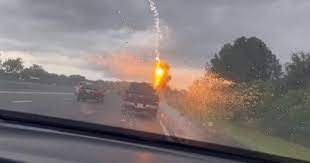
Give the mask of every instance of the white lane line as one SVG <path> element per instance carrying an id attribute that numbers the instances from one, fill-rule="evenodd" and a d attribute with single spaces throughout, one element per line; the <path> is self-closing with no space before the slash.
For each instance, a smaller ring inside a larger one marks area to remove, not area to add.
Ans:
<path id="1" fill-rule="evenodd" d="M 32 101 L 29 101 L 26 100 L 22 101 L 10 101 L 13 103 L 32 103 Z"/>
<path id="2" fill-rule="evenodd" d="M 161 120 L 159 120 L 159 123 L 163 131 L 166 136 L 170 136 L 170 135 L 167 129 L 164 124 L 163 124 Z"/>
<path id="3" fill-rule="evenodd" d="M 51 94 L 56 95 L 73 95 L 73 93 L 59 92 L 30 92 L 14 91 L 0 91 L 0 94 L 34 94 L 49 95 L 53 95 Z"/>
<path id="4" fill-rule="evenodd" d="M 72 101 L 74 99 L 70 98 L 64 98 L 64 101 Z"/>

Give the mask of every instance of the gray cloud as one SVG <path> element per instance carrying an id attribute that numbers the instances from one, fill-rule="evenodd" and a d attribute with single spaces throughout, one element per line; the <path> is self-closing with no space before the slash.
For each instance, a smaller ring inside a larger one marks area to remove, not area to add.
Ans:
<path id="1" fill-rule="evenodd" d="M 235 0 L 227 0 L 213 1 L 209 0 L 203 1 L 198 0 L 189 2 L 184 0 L 170 0 L 169 2 L 161 0 L 159 4 L 162 17 L 172 30 L 175 38 L 173 46 L 168 47 L 172 52 L 183 57 L 185 62 L 191 60 L 193 65 L 202 64 L 216 53 L 225 43 L 230 42 L 241 36 L 257 36 L 267 43 L 268 45 L 284 62 L 288 60 L 290 52 L 297 49 L 310 51 L 310 47 L 306 45 L 310 40 L 309 36 L 310 34 L 310 24 L 308 20 L 308 16 L 310 11 L 306 9 L 310 6 L 310 2 L 306 0 L 301 0 L 297 1 L 291 0 L 263 0 L 257 1 Z"/>
<path id="2" fill-rule="evenodd" d="M 126 50 L 140 54 L 151 53 L 150 41 L 152 25 L 152 19 L 147 0 L 54 0 L 1 0 L 0 5 L 0 50 L 33 52 L 37 55 L 47 55 L 53 53 L 70 56 L 79 57 L 85 54 L 110 54 L 116 51 L 122 51 Z M 174 65 L 181 66 L 200 67 L 216 53 L 225 43 L 230 42 L 241 36 L 256 36 L 262 39 L 280 58 L 284 62 L 288 61 L 291 51 L 302 50 L 310 51 L 308 44 L 310 40 L 310 24 L 308 20 L 310 1 L 306 0 L 262 0 L 258 1 L 240 0 L 191 0 L 156 0 L 157 7 L 158 7 L 163 28 L 168 27 L 168 38 L 162 42 L 162 56 Z"/>
<path id="3" fill-rule="evenodd" d="M 15 48 L 34 50 L 75 50 L 80 51 L 95 50 L 102 51 L 102 49 L 91 49 L 92 45 L 99 41 L 98 36 L 104 36 L 108 34 L 113 39 L 125 39 L 130 37 L 130 33 L 117 33 L 112 31 L 118 31 L 124 28 L 133 28 L 137 31 L 146 30 L 151 24 L 152 20 L 147 17 L 147 4 L 140 0 L 142 3 L 137 3 L 139 0 L 134 0 L 129 2 L 115 3 L 111 0 L 95 0 L 91 1 L 77 0 L 57 0 L 53 1 L 31 0 L 18 0 L 10 1 L 9 0 L 2 2 L 0 9 L 0 20 L 1 20 L 0 35 L 1 39 L 6 38 L 11 41 L 15 39 L 16 43 L 8 47 Z M 24 46 L 18 46 L 20 42 L 24 42 Z M 143 17 L 146 21 L 142 21 Z"/>

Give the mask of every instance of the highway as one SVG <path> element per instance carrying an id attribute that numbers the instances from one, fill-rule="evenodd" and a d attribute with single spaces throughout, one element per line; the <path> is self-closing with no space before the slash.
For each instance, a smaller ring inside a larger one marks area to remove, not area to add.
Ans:
<path id="1" fill-rule="evenodd" d="M 122 101 L 120 96 L 116 92 L 108 91 L 105 95 L 105 99 L 103 103 L 99 103 L 90 101 L 82 102 L 78 102 L 73 92 L 73 88 L 62 89 L 49 87 L 48 89 L 43 86 L 39 88 L 32 86 L 27 89 L 17 89 L 13 87 L 8 87 L 3 84 L 0 88 L 0 109 L 24 112 L 42 115 L 69 119 L 93 123 L 125 128 L 147 132 L 190 139 L 207 142 L 211 142 L 225 145 L 238 146 L 240 147 L 240 144 L 236 142 L 220 130 L 204 125 L 198 125 L 179 113 L 176 109 L 172 108 L 166 104 L 164 99 L 162 99 L 160 105 L 156 120 L 146 115 L 132 114 L 126 116 L 121 113 L 121 105 Z"/>
<path id="2" fill-rule="evenodd" d="M 35 91 L 20 91 L 0 91 L 0 108 L 4 109 L 37 114 L 50 116 L 70 119 L 88 122 L 108 125 L 127 128 L 149 132 L 163 134 L 167 131 L 163 125 L 163 123 L 159 122 L 159 119 L 153 119 L 145 115 L 136 115 L 132 114 L 124 116 L 121 112 L 120 108 L 121 100 L 120 96 L 113 92 L 107 93 L 105 99 L 104 103 L 98 103 L 90 101 L 82 102 L 77 102 L 75 95 L 71 92 L 57 92 Z"/>
<path id="3" fill-rule="evenodd" d="M 121 103 L 121 97 L 115 92 L 106 93 L 105 99 L 103 103 L 99 103 L 90 101 L 82 102 L 78 102 L 75 95 L 71 92 L 52 91 L 42 90 L 0 90 L 0 109 L 10 110 L 63 118 L 112 126 L 121 127 L 153 133 L 161 134 L 169 136 L 176 136 L 183 137 L 190 133 L 188 138 L 199 139 L 192 134 L 200 133 L 197 131 L 179 130 L 182 129 L 189 129 L 192 127 L 185 127 L 188 123 L 182 120 L 176 112 L 172 112 L 171 108 L 165 104 L 161 104 L 158 115 L 156 119 L 150 117 L 146 115 L 136 115 L 132 114 L 127 116 L 122 115 L 120 107 Z M 0 154 L 10 158 L 20 158 L 31 159 L 31 162 L 60 162 L 54 158 L 68 162 L 68 160 L 74 160 L 78 162 L 100 162 L 101 158 L 112 160 L 108 162 L 124 162 L 124 157 L 129 162 L 163 162 L 163 160 L 169 160 L 165 162 L 171 162 L 171 156 L 165 157 L 162 155 L 157 156 L 155 152 L 149 153 L 146 151 L 138 151 L 136 146 L 132 154 L 129 145 L 124 149 L 113 144 L 113 146 L 107 146 L 106 144 L 94 143 L 97 140 L 92 140 L 91 143 L 87 144 L 81 140 L 75 140 L 70 137 L 62 136 L 61 139 L 53 135 L 52 139 L 47 133 L 41 133 L 39 138 L 32 133 L 28 133 L 23 130 L 18 130 L 13 132 L 9 129 L 5 128 L 0 138 L 0 143 L 3 147 Z M 173 125 L 171 119 L 179 120 Z M 176 162 L 187 162 L 183 158 Z M 62 143 L 57 142 L 57 140 L 65 141 Z M 75 152 L 63 152 L 71 150 Z M 83 151 L 87 148 L 88 152 Z"/>

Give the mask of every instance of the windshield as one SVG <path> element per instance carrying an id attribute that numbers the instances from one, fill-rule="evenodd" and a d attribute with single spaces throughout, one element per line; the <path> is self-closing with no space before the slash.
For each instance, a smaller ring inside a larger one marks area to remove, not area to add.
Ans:
<path id="1" fill-rule="evenodd" d="M 135 93 L 149 95 L 154 95 L 155 93 L 155 91 L 152 86 L 146 83 L 131 83 L 127 91 L 130 93 Z"/>
<path id="2" fill-rule="evenodd" d="M 114 1 L 106 0 L 68 0 L 60 1 L 38 0 L 1 0 L 0 8 L 0 108 L 3 109 L 101 124 L 213 143 L 282 156 L 310 161 L 310 36 L 310 0 L 301 0 L 248 1 L 244 0 L 225 1 L 143 0 Z M 133 90 L 145 93 L 151 93 L 155 96 L 149 97 L 127 93 Z M 91 91 L 80 88 L 83 87 L 91 89 L 99 89 L 105 91 Z"/>
<path id="3" fill-rule="evenodd" d="M 84 89 L 96 90 L 97 88 L 95 85 L 87 84 L 83 85 L 80 87 Z"/>

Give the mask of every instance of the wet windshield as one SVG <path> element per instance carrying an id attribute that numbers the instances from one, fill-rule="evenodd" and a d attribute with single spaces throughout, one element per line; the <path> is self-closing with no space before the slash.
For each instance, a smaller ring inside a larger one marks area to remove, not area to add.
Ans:
<path id="1" fill-rule="evenodd" d="M 95 85 L 89 84 L 85 84 L 87 85 L 83 85 L 82 88 L 87 89 L 94 90 L 98 89 Z"/>
<path id="2" fill-rule="evenodd" d="M 226 1 L 142 0 L 115 1 L 107 0 L 65 0 L 61 1 L 37 0 L 0 0 L 0 108 L 4 109 L 107 125 L 219 144 L 310 161 L 310 43 L 309 0 L 299 0 L 249 1 L 243 0 Z M 154 96 L 144 96 L 150 94 Z"/>
<path id="3" fill-rule="evenodd" d="M 127 90 L 127 92 L 141 94 L 151 95 L 155 95 L 155 91 L 151 85 L 144 83 L 132 83 Z"/>

